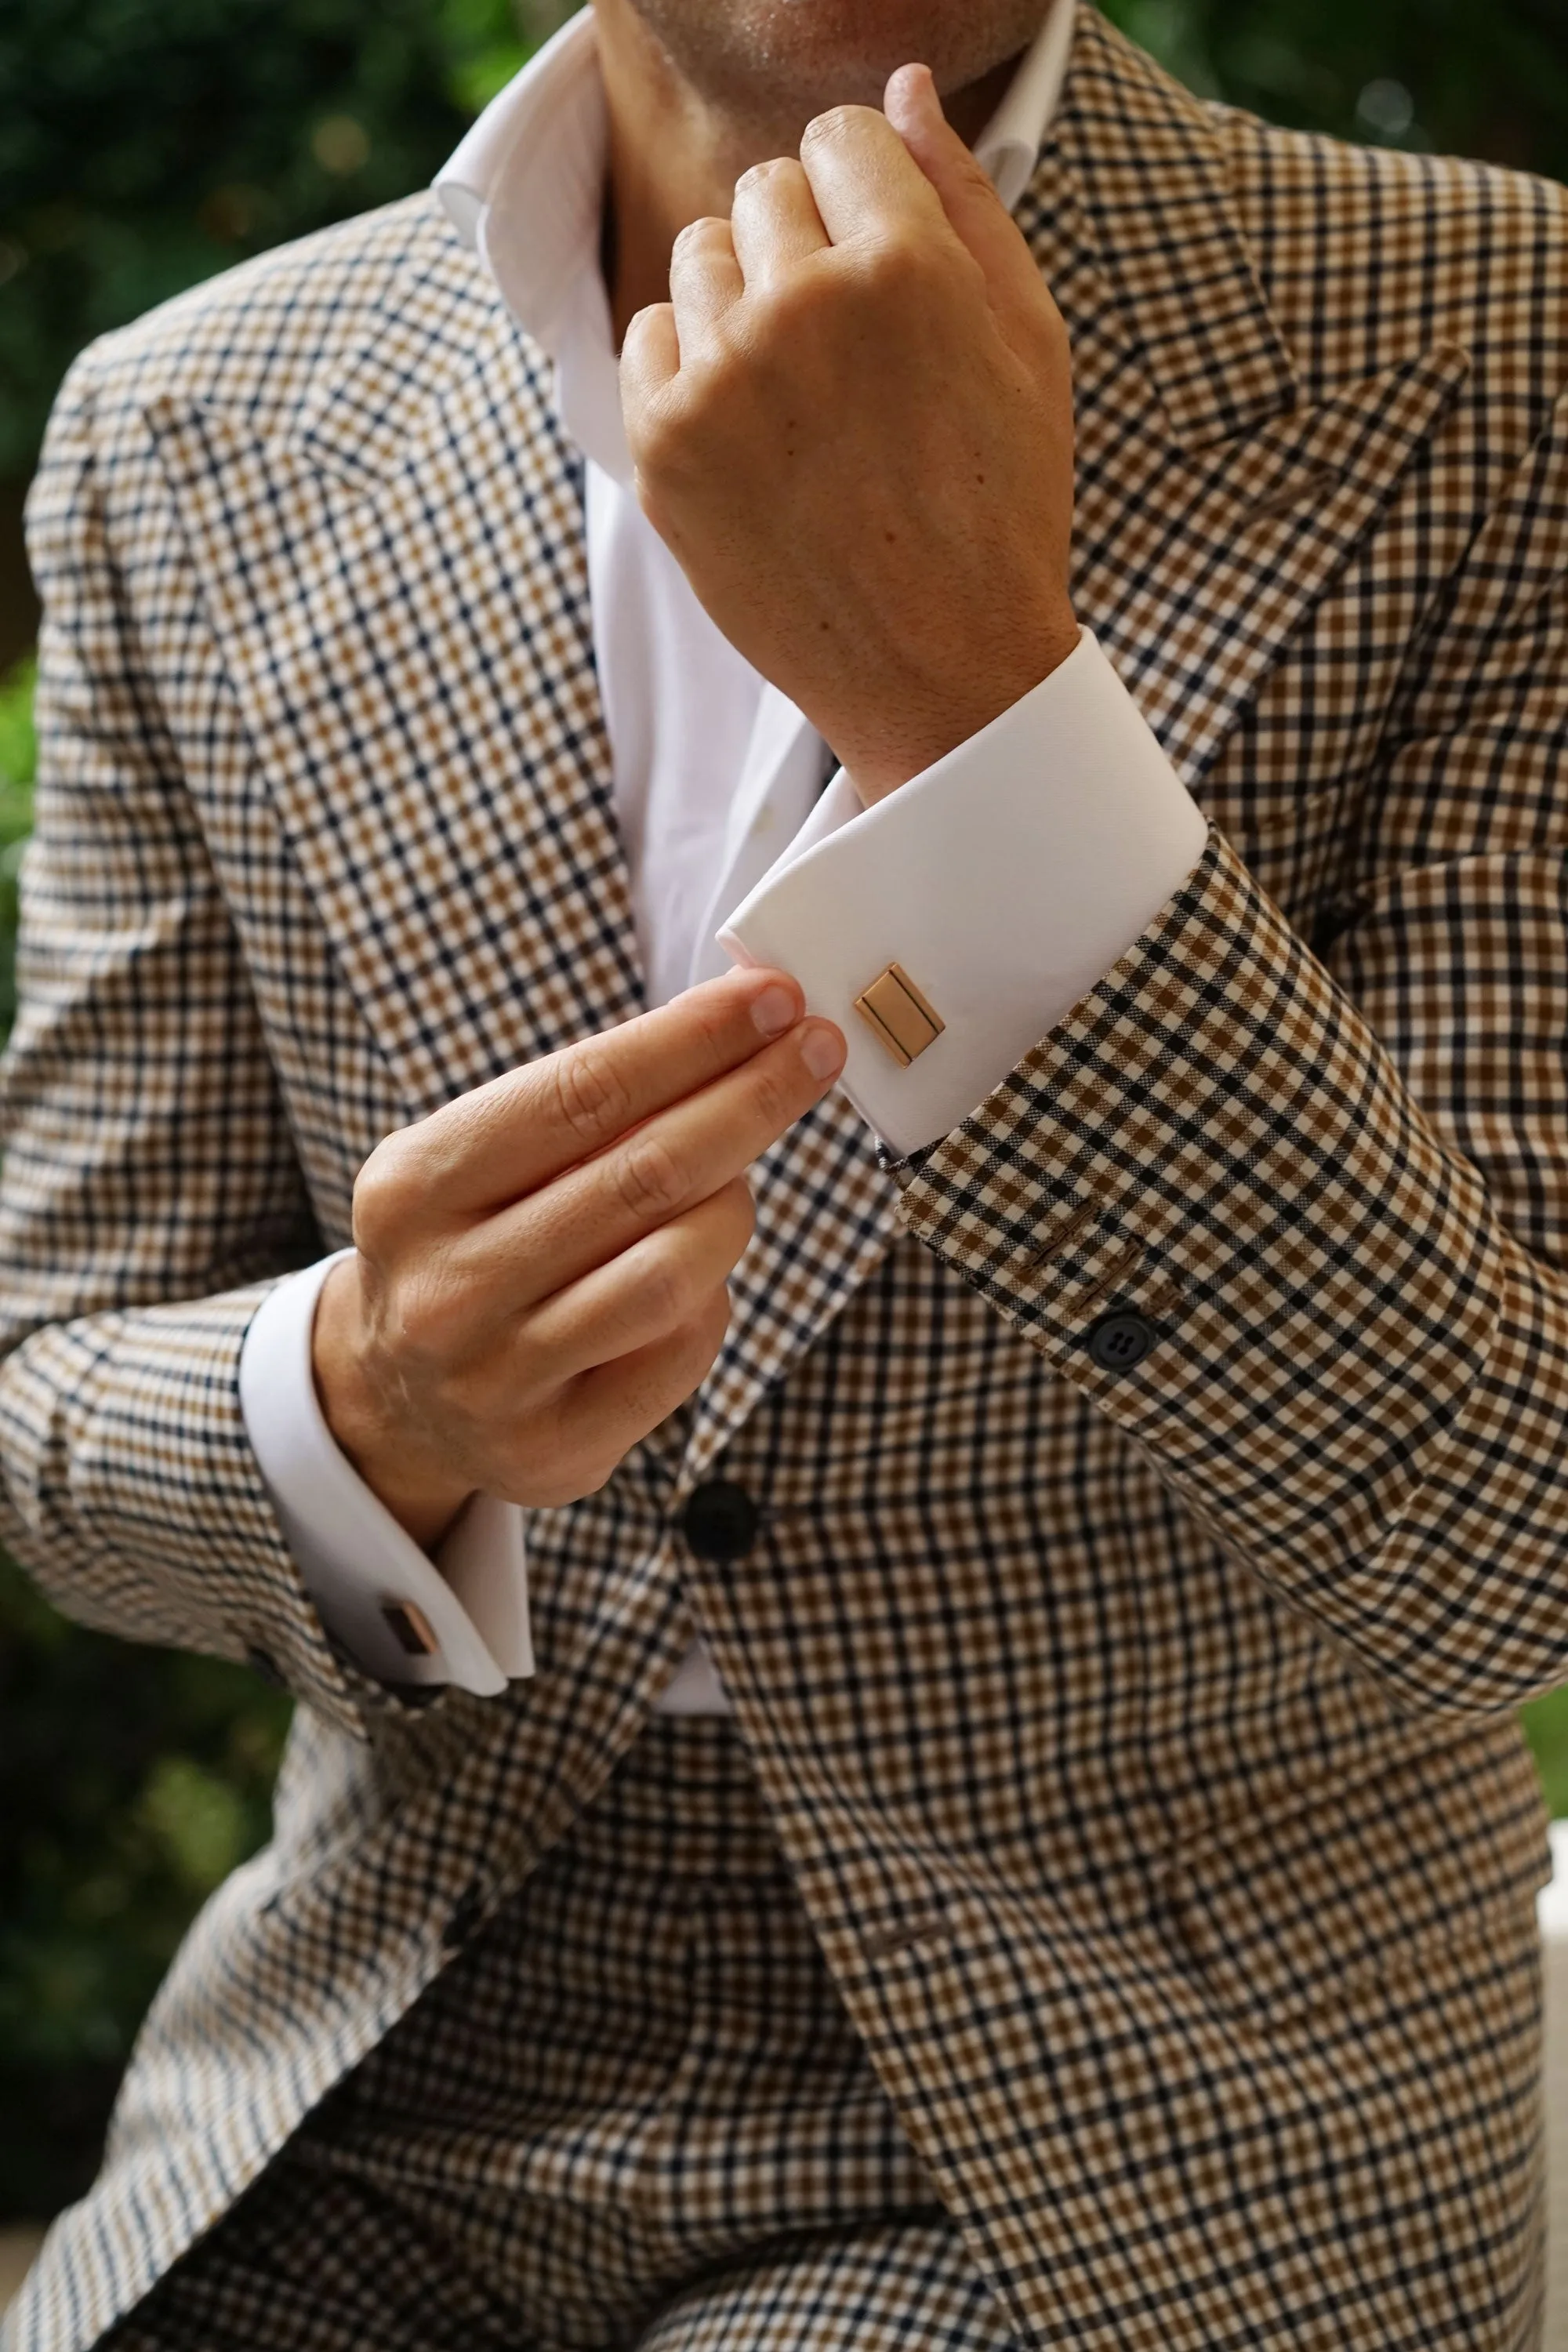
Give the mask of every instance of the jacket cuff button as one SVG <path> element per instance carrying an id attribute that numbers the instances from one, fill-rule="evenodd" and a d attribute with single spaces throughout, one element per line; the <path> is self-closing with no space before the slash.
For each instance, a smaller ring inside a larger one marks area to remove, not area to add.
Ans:
<path id="1" fill-rule="evenodd" d="M 1158 1336 L 1155 1327 L 1146 1317 L 1131 1309 L 1122 1308 L 1110 1311 L 1096 1320 L 1087 1335 L 1088 1351 L 1096 1367 L 1110 1371 L 1127 1370 L 1141 1363 L 1154 1346 Z"/>

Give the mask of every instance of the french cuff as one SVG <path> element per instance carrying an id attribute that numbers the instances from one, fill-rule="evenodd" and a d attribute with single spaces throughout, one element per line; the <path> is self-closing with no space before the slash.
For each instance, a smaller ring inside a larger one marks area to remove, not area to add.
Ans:
<path id="1" fill-rule="evenodd" d="M 521 1507 L 484 1495 L 470 1498 L 433 1559 L 410 1537 L 357 1474 L 334 1441 L 316 1397 L 310 1344 L 317 1302 L 331 1266 L 353 1251 L 340 1251 L 279 1283 L 270 1291 L 249 1325 L 240 1357 L 237 1386 L 247 1433 L 290 1551 L 328 1633 L 365 1675 L 387 1685 L 452 1685 L 488 1697 L 535 1672 L 529 1618 L 523 1516 Z"/>
<path id="2" fill-rule="evenodd" d="M 1203 856 L 1207 824 L 1092 635 L 1085 629 L 1068 660 L 980 733 L 868 810 L 841 769 L 795 839 L 717 935 L 736 962 L 782 967 L 801 983 L 808 1012 L 836 1021 L 848 1043 L 842 1088 L 895 1156 L 905 1157 L 952 1131 L 1134 942 Z"/>

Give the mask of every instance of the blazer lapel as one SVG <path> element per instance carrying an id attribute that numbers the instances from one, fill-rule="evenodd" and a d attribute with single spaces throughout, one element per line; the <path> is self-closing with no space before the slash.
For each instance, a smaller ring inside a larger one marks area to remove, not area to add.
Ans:
<path id="1" fill-rule="evenodd" d="M 1079 448 L 1074 588 L 1079 613 L 1103 643 L 1184 781 L 1197 788 L 1242 708 L 1367 533 L 1454 397 L 1469 364 L 1467 353 L 1446 344 L 1304 404 L 1296 364 L 1279 330 L 1237 217 L 1208 112 L 1084 5 L 1058 124 L 1020 215 L 1068 325 L 1074 354 Z"/>
<path id="2" fill-rule="evenodd" d="M 594 664 L 578 466 L 552 417 L 547 362 L 514 331 L 479 268 L 434 218 L 397 303 L 398 336 L 379 321 L 350 361 L 310 393 L 287 436 L 258 438 L 241 418 L 163 405 L 153 419 L 259 766 L 360 1007 L 414 1117 L 511 1066 L 638 1011 L 642 988 Z"/>
<path id="3" fill-rule="evenodd" d="M 897 1212 L 899 1187 L 878 1162 L 874 1139 L 858 1112 L 836 1091 L 802 1120 L 751 1171 L 756 1211 L 756 1235 L 731 1283 L 733 1316 L 723 1349 L 697 1398 L 680 1475 L 683 1487 L 699 1481 L 765 1391 L 799 1359 L 879 1264 L 901 1230 Z"/>

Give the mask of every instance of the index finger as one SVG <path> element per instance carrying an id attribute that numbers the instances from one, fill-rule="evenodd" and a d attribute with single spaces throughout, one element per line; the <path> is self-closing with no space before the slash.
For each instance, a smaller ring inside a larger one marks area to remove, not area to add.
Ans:
<path id="1" fill-rule="evenodd" d="M 420 1141 L 431 1156 L 421 1171 L 444 1222 L 494 1213 L 599 1151 L 637 1125 L 742 1064 L 800 1021 L 805 1008 L 798 983 L 780 971 L 755 968 L 731 971 L 685 992 L 664 1006 L 503 1076 L 445 1108 L 427 1121 Z"/>
<path id="2" fill-rule="evenodd" d="M 901 137 L 884 114 L 871 108 L 844 105 L 813 119 L 802 137 L 800 158 L 825 228 L 834 246 L 886 235 L 914 224 L 950 238 L 954 236 L 939 197 Z"/>

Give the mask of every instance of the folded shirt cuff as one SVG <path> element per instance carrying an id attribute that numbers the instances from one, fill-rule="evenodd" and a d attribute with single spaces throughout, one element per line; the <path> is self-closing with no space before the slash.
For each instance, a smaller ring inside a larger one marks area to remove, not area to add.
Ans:
<path id="1" fill-rule="evenodd" d="M 333 1438 L 320 1407 L 313 1378 L 311 1342 L 316 1304 L 331 1266 L 353 1251 L 341 1251 L 287 1278 L 269 1292 L 247 1331 L 239 1365 L 239 1396 L 247 1433 L 291 1554 L 328 1633 L 366 1675 L 389 1685 L 454 1685 L 485 1697 L 533 1673 L 522 1511 L 487 1495 L 471 1497 L 433 1559 L 418 1546 L 359 1476 Z"/>
<path id="2" fill-rule="evenodd" d="M 848 1040 L 843 1090 L 896 1157 L 921 1150 L 953 1129 L 1130 948 L 1201 858 L 1207 824 L 1092 635 L 1085 629 L 1068 659 L 985 730 L 867 810 L 841 769 L 793 842 L 718 932 L 735 961 L 782 967 L 800 982 L 809 1012 L 836 1021 Z"/>

